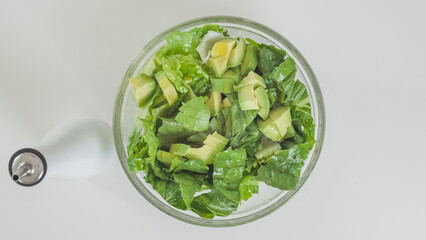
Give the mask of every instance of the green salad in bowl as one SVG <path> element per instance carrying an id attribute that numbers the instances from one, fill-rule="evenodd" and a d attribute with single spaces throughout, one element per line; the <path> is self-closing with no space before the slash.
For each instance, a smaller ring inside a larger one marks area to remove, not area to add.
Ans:
<path id="1" fill-rule="evenodd" d="M 144 198 L 163 212 L 180 220 L 197 225 L 217 227 L 238 225 L 255 220 L 272 212 L 289 200 L 299 190 L 311 173 L 321 152 L 325 129 L 325 119 L 324 106 L 320 89 L 314 74 L 309 65 L 297 49 L 281 35 L 267 27 L 249 20 L 235 17 L 218 16 L 195 19 L 178 25 L 158 35 L 143 48 L 130 65 L 122 81 L 115 104 L 113 123 L 115 146 L 121 164 L 129 180 Z"/>
<path id="2" fill-rule="evenodd" d="M 293 190 L 298 182 L 304 162 L 315 143 L 315 125 L 311 113 L 310 98 L 305 85 L 296 79 L 297 68 L 294 59 L 287 55 L 285 50 L 279 49 L 272 45 L 261 44 L 243 36 L 230 36 L 226 30 L 217 25 L 206 25 L 186 31 L 173 31 L 167 37 L 167 44 L 159 49 L 143 72 L 130 78 L 129 82 L 137 106 L 136 123 L 128 144 L 128 162 L 131 172 L 145 171 L 145 179 L 168 203 L 177 208 L 191 210 L 203 218 L 212 218 L 216 216 L 227 216 L 237 210 L 241 201 L 249 201 L 252 195 L 259 193 L 258 187 L 259 181 L 282 190 Z"/>

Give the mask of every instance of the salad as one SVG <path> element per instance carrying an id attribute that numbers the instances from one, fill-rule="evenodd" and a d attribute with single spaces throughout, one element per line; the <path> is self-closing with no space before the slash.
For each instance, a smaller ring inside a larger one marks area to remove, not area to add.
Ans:
<path id="1" fill-rule="evenodd" d="M 129 140 L 128 149 L 128 166 L 133 173 L 144 171 L 146 180 L 170 205 L 183 210 L 191 210 L 203 218 L 211 219 L 216 216 L 227 216 L 236 211 L 240 204 L 259 192 L 259 182 L 283 190 L 293 190 L 298 182 L 303 165 L 315 143 L 315 126 L 311 112 L 310 99 L 305 85 L 296 79 L 296 63 L 284 50 L 257 42 L 243 36 L 231 37 L 226 30 L 217 25 L 206 25 L 187 31 L 176 31 L 169 34 L 165 45 L 158 50 L 151 61 L 144 67 L 143 72 L 128 79 L 137 107 L 135 125 Z"/>

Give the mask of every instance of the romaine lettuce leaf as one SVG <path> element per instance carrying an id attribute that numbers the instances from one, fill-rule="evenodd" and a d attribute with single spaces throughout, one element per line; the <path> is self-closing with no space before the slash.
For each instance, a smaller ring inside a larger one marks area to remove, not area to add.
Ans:
<path id="1" fill-rule="evenodd" d="M 240 192 L 241 200 L 247 201 L 248 199 L 252 197 L 253 194 L 257 194 L 259 192 L 258 181 L 253 180 L 253 173 L 249 174 L 245 174 L 242 179 L 239 188 Z"/>
<path id="2" fill-rule="evenodd" d="M 168 43 L 157 52 L 158 55 L 170 55 L 177 54 L 190 55 L 196 58 L 200 59 L 199 55 L 196 48 L 201 41 L 203 36 L 209 31 L 214 31 L 223 33 L 226 37 L 227 33 L 228 32 L 217 25 L 204 25 L 206 26 L 194 28 L 189 31 L 177 31 L 171 32 L 166 39 Z"/>
<path id="3" fill-rule="evenodd" d="M 230 108 L 226 108 L 222 109 L 222 114 L 224 115 L 225 121 L 226 132 L 225 136 L 229 138 L 229 137 L 234 136 L 243 131 L 251 124 L 257 115 L 259 110 L 254 110 L 242 111 L 239 104 L 236 94 L 227 94 L 227 98 L 228 97 L 232 105 Z"/>
<path id="4" fill-rule="evenodd" d="M 182 105 L 179 109 L 179 112 L 175 118 L 176 121 L 185 127 L 193 131 L 197 131 L 201 132 L 209 129 L 210 112 L 208 108 L 204 103 L 204 97 L 198 97 L 185 103 L 182 103 Z"/>
<path id="5" fill-rule="evenodd" d="M 237 210 L 239 203 L 231 200 L 224 195 L 223 193 L 217 190 L 212 190 L 211 192 L 202 194 L 194 198 L 191 208 L 193 211 L 202 216 L 212 217 L 212 213 L 218 216 L 227 216 Z"/>
<path id="6" fill-rule="evenodd" d="M 307 157 L 315 142 L 307 142 L 307 143 L 296 145 L 287 150 L 283 150 L 266 159 L 266 164 L 262 166 L 258 169 L 257 174 L 253 180 L 262 181 L 268 185 L 278 188 L 282 190 L 291 190 L 295 189 L 300 177 L 301 169 L 304 165 L 304 161 Z"/>
<path id="7" fill-rule="evenodd" d="M 278 49 L 271 45 L 260 44 L 259 48 L 258 55 L 259 62 L 258 60 L 258 68 L 262 76 L 263 75 L 264 76 L 270 73 L 284 61 L 284 57 L 286 56 L 286 52 L 283 50 Z"/>
<path id="8" fill-rule="evenodd" d="M 164 57 L 160 57 L 156 58 L 156 62 L 162 66 L 162 69 L 167 77 L 174 86 L 178 92 L 183 93 L 184 93 L 188 92 L 188 88 L 185 85 L 183 79 L 184 75 L 183 74 L 180 70 L 181 69 L 181 65 L 177 57 L 177 55 L 172 55 L 170 56 Z"/>
<path id="9" fill-rule="evenodd" d="M 192 159 L 194 160 L 189 160 L 184 162 L 177 167 L 176 166 L 175 173 L 177 173 L 183 171 L 188 171 L 196 173 L 204 174 L 208 173 L 209 169 L 209 168 L 204 161 L 197 159 Z"/>
<path id="10" fill-rule="evenodd" d="M 178 173 L 174 172 L 173 176 L 176 182 L 179 184 L 182 195 L 183 201 L 184 201 L 187 208 L 190 208 L 194 197 L 194 194 L 199 191 L 200 191 L 202 183 L 203 183 L 204 177 L 203 175 L 185 172 L 180 172 Z"/>
<path id="11" fill-rule="evenodd" d="M 247 157 L 245 149 L 239 149 L 233 150 L 232 148 L 228 148 L 228 149 L 222 152 L 216 154 L 214 161 L 213 184 L 214 189 L 221 192 L 228 198 L 233 201 L 238 202 L 240 201 L 240 193 L 239 188 L 241 180 L 244 170 L 245 164 Z"/>
<path id="12" fill-rule="evenodd" d="M 146 182 L 151 184 L 154 190 L 155 190 L 170 204 L 175 207 L 179 209 L 185 210 L 187 208 L 183 199 L 179 184 L 173 181 L 165 180 L 157 177 L 150 166 L 148 166 L 145 170 L 146 175 L 145 180 L 146 178 Z"/>
<path id="13" fill-rule="evenodd" d="M 172 143 L 180 143 L 186 138 L 196 133 L 196 132 L 184 127 L 173 119 L 163 118 L 161 118 L 161 125 L 158 129 L 158 137 L 160 145 L 160 148 L 165 149 L 163 148 L 168 149 Z"/>
<path id="14" fill-rule="evenodd" d="M 230 144 L 232 148 L 236 149 L 243 148 L 241 149 L 246 149 L 248 155 L 250 156 L 254 156 L 258 149 L 258 145 L 259 145 L 261 141 L 261 137 L 260 132 L 255 122 L 252 122 L 246 129 L 238 133 L 234 136 L 230 138 Z"/>

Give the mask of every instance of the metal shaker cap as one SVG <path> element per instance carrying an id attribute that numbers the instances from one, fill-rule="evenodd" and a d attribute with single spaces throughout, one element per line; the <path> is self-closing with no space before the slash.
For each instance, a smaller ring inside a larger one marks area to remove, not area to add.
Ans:
<path id="1" fill-rule="evenodd" d="M 43 155 L 38 151 L 34 149 L 29 148 L 25 148 L 18 151 L 11 157 L 9 164 L 9 173 L 12 179 L 18 184 L 24 186 L 33 186 L 37 184 L 42 181 L 45 176 L 47 169 L 47 164 L 45 159 Z"/>

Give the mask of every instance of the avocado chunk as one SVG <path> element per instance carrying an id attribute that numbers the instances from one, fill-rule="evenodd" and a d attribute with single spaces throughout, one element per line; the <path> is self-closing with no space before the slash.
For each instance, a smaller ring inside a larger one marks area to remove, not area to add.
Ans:
<path id="1" fill-rule="evenodd" d="M 237 90 L 248 85 L 254 85 L 254 88 L 261 87 L 266 88 L 266 85 L 264 79 L 259 75 L 252 71 L 250 72 L 249 72 L 247 76 L 243 78 L 241 82 L 236 87 L 235 85 L 235 90 Z"/>
<path id="2" fill-rule="evenodd" d="M 233 70 L 229 70 L 220 78 L 210 78 L 212 85 L 212 87 L 213 91 L 217 92 L 226 93 L 230 93 L 234 92 L 234 86 L 238 84 L 241 80 L 239 72 L 231 71 Z"/>
<path id="3" fill-rule="evenodd" d="M 196 49 L 198 52 L 203 63 L 206 63 L 210 56 L 212 47 L 213 47 L 215 43 L 225 38 L 225 36 L 221 33 L 213 31 L 208 31 L 203 37 L 203 38 L 200 43 L 197 47 Z"/>
<path id="4" fill-rule="evenodd" d="M 156 67 L 155 63 L 153 59 L 151 59 L 145 67 L 143 71 L 143 73 L 144 73 L 149 76 L 152 76 L 153 73 L 156 68 Z"/>
<path id="5" fill-rule="evenodd" d="M 242 61 L 244 57 L 246 50 L 246 43 L 244 39 L 240 37 L 237 38 L 238 42 L 235 48 L 231 50 L 230 56 L 228 62 L 228 66 L 231 67 L 235 67 L 241 64 Z"/>
<path id="6" fill-rule="evenodd" d="M 228 67 L 227 63 L 232 49 L 233 49 L 237 41 L 234 39 L 230 38 L 226 38 L 217 42 L 216 42 L 212 49 L 210 58 L 209 59 L 207 63 L 209 67 L 213 72 L 216 77 L 220 78 L 227 71 Z"/>
<path id="7" fill-rule="evenodd" d="M 134 98 L 139 107 L 140 106 L 147 100 L 147 99 L 151 97 L 154 92 L 156 85 L 155 81 L 150 77 L 143 73 L 138 75 L 137 75 L 129 79 L 129 82 L 131 86 L 131 90 Z"/>
<path id="8" fill-rule="evenodd" d="M 186 157 L 191 160 L 194 159 L 198 159 L 202 160 L 207 164 L 211 164 L 213 163 L 213 159 L 218 151 L 214 148 L 210 146 L 206 145 L 203 146 L 199 148 L 189 148 L 185 155 L 185 157 Z"/>
<path id="9" fill-rule="evenodd" d="M 190 147 L 189 145 L 183 144 L 177 143 L 179 144 L 172 144 L 169 151 L 170 151 L 170 153 L 180 156 L 184 156 L 185 155 L 187 151 Z"/>
<path id="10" fill-rule="evenodd" d="M 170 105 L 171 105 L 178 99 L 178 95 L 175 88 L 167 77 L 163 71 L 161 71 L 157 73 L 156 72 L 155 77 L 156 79 L 159 84 L 161 89 L 162 89 L 163 93 L 167 100 L 169 104 Z"/>
<path id="11" fill-rule="evenodd" d="M 278 130 L 277 126 L 274 121 L 270 118 L 266 119 L 268 120 L 263 121 L 259 119 L 257 120 L 257 124 L 259 128 L 260 131 L 268 138 L 274 141 L 279 141 L 282 139 Z"/>
<path id="12" fill-rule="evenodd" d="M 218 150 L 218 152 L 223 151 L 227 144 L 229 140 L 216 132 L 215 132 L 212 134 L 208 135 L 205 141 L 204 140 L 204 144 L 214 148 Z"/>
<path id="13" fill-rule="evenodd" d="M 260 109 L 258 113 L 258 114 L 261 118 L 265 120 L 268 118 L 270 109 L 270 104 L 268 95 L 265 89 L 261 87 L 258 87 L 254 92 L 255 98 L 256 96 L 257 103 Z"/>
<path id="14" fill-rule="evenodd" d="M 159 161 L 168 165 L 170 165 L 173 159 L 177 158 L 178 156 L 169 152 L 164 151 L 160 150 L 157 153 L 157 158 Z"/>
<path id="15" fill-rule="evenodd" d="M 275 123 L 277 127 L 281 137 L 282 138 L 286 135 L 288 127 L 292 125 L 292 121 L 289 107 L 279 106 L 281 107 L 276 108 L 272 110 L 269 116 Z"/>
<path id="16" fill-rule="evenodd" d="M 208 135 L 204 142 L 203 146 L 199 148 L 188 148 L 184 156 L 185 157 L 189 159 L 198 159 L 202 160 L 206 162 L 206 164 L 212 164 L 213 162 L 213 158 L 215 157 L 216 153 L 223 151 L 229 140 L 216 132 L 212 134 Z"/>
<path id="17" fill-rule="evenodd" d="M 258 62 L 257 50 L 256 47 L 252 45 L 248 45 L 246 48 L 246 52 L 242 62 L 241 65 L 242 76 L 243 76 L 247 75 L 250 71 L 254 71 L 256 69 Z"/>
<path id="18" fill-rule="evenodd" d="M 295 130 L 293 126 L 294 125 L 290 125 L 287 129 L 287 131 L 284 137 L 284 139 L 286 139 L 291 138 L 295 136 Z"/>
<path id="19" fill-rule="evenodd" d="M 228 107 L 232 107 L 232 105 L 228 97 L 226 97 L 223 101 L 222 107 L 224 108 Z"/>
<path id="20" fill-rule="evenodd" d="M 221 93 L 217 92 L 212 92 L 210 97 L 206 102 L 206 104 L 210 111 L 211 116 L 215 116 L 219 113 L 222 108 L 222 98 Z"/>
<path id="21" fill-rule="evenodd" d="M 269 142 L 264 143 L 261 150 L 255 153 L 255 156 L 257 160 L 262 159 L 270 157 L 278 151 L 282 149 L 280 144 L 276 142 L 269 141 Z"/>
<path id="22" fill-rule="evenodd" d="M 244 87 L 243 87 L 238 90 L 238 98 L 241 110 L 245 111 L 248 110 L 254 110 L 259 109 L 256 98 L 254 94 L 254 85 L 248 85 Z"/>

